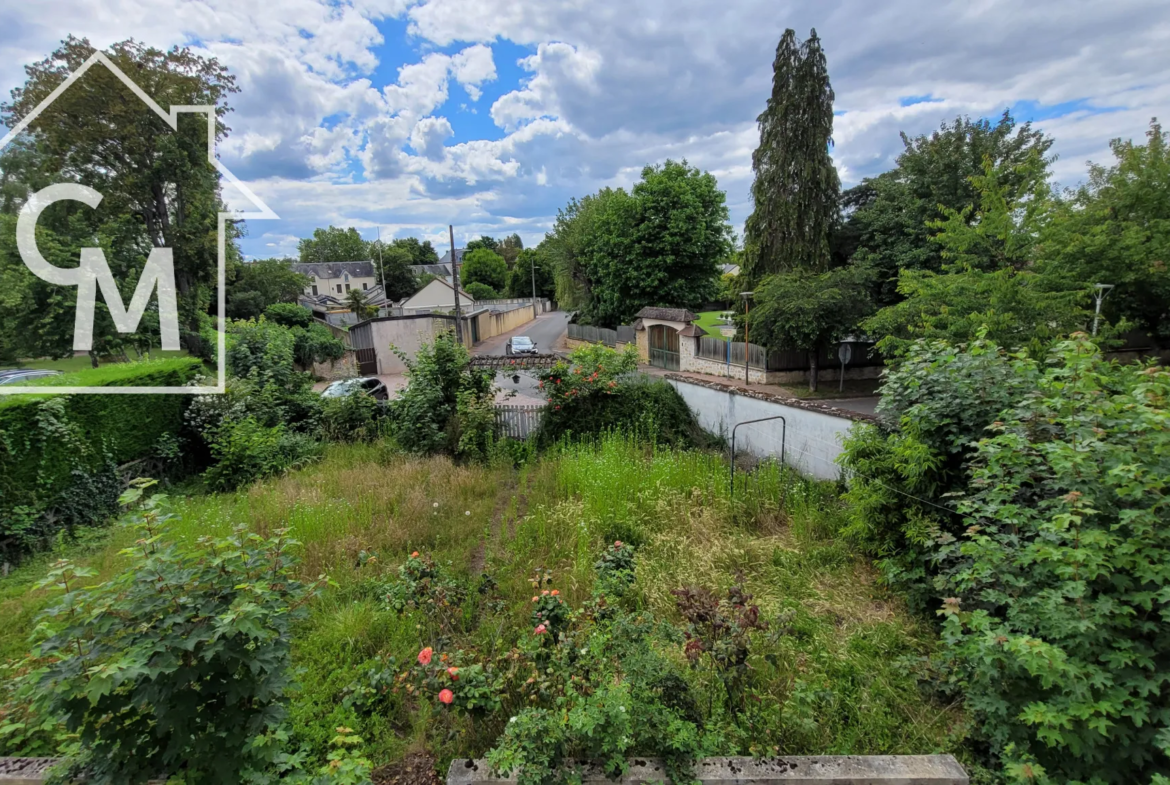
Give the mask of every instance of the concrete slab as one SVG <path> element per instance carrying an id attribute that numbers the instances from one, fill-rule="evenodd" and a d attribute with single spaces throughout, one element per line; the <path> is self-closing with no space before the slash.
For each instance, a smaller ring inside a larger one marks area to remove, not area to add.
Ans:
<path id="1" fill-rule="evenodd" d="M 738 757 L 710 758 L 700 761 L 695 768 L 696 778 L 706 785 L 969 785 L 969 777 L 952 755 L 918 755 L 914 756 L 795 756 L 760 758 Z M 515 777 L 494 777 L 486 760 L 457 759 L 451 763 L 446 785 L 504 785 L 515 782 Z M 631 760 L 628 772 L 616 782 L 620 785 L 636 785 L 667 781 L 660 761 L 644 758 Z M 582 769 L 582 785 L 614 785 L 599 767 L 587 766 Z"/>

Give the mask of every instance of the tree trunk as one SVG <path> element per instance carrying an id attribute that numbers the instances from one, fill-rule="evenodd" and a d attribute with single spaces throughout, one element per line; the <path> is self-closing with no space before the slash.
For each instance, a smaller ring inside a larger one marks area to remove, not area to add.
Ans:
<path id="1" fill-rule="evenodd" d="M 91 349 L 89 352 L 90 359 L 92 368 L 99 368 L 98 356 L 96 351 Z"/>
<path id="2" fill-rule="evenodd" d="M 810 370 L 809 371 L 809 388 L 811 392 L 816 392 L 818 388 L 819 355 L 819 351 L 815 349 L 808 352 Z"/>

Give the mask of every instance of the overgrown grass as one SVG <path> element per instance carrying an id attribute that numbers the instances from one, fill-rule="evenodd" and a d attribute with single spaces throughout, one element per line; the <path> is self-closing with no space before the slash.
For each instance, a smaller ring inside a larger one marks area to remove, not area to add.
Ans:
<path id="1" fill-rule="evenodd" d="M 872 568 L 836 537 L 843 512 L 834 485 L 806 480 L 772 463 L 738 475 L 732 494 L 725 459 L 719 454 L 656 448 L 616 434 L 585 444 L 563 444 L 529 467 L 460 467 L 443 458 L 421 459 L 378 445 L 335 446 L 315 466 L 232 493 L 176 499 L 181 520 L 172 533 L 187 538 L 223 533 L 240 523 L 264 533 L 287 525 L 302 544 L 301 572 L 308 578 L 327 572 L 337 584 L 314 603 L 310 617 L 294 631 L 294 658 L 300 685 L 289 706 L 296 739 L 320 758 L 339 725 L 356 729 L 376 763 L 396 761 L 409 751 L 426 748 L 440 759 L 483 755 L 501 728 L 498 724 L 461 725 L 436 721 L 429 704 L 395 692 L 377 712 L 359 712 L 347 698 L 371 667 L 407 667 L 428 640 L 431 624 L 416 611 L 397 613 L 386 606 L 386 588 L 411 550 L 433 557 L 454 578 L 471 587 L 481 569 L 493 575 L 503 605 L 490 613 L 470 602 L 455 618 L 452 647 L 477 652 L 488 658 L 506 652 L 531 631 L 528 579 L 536 568 L 551 569 L 567 603 L 576 608 L 590 596 L 595 576 L 592 566 L 603 546 L 619 539 L 637 546 L 635 605 L 659 618 L 681 622 L 670 590 L 690 585 L 723 592 L 737 582 L 753 594 L 771 628 L 754 634 L 750 667 L 761 696 L 780 708 L 725 741 L 726 753 L 840 754 L 921 753 L 959 750 L 965 730 L 962 715 L 921 691 L 915 675 L 934 644 L 934 635 L 877 586 Z M 0 581 L 0 615 L 11 621 L 0 630 L 0 657 L 19 656 L 46 597 L 30 588 L 46 570 L 47 556 Z M 119 567 L 118 551 L 127 535 L 115 527 L 105 541 L 75 554 L 106 578 Z M 715 676 L 699 667 L 689 677 L 700 694 L 715 689 Z M 666 653 L 686 667 L 680 650 Z"/>

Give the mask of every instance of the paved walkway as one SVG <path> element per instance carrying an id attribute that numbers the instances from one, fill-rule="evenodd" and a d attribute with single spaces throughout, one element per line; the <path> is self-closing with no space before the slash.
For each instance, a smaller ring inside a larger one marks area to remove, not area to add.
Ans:
<path id="1" fill-rule="evenodd" d="M 516 336 L 527 336 L 536 344 L 539 352 L 551 352 L 567 333 L 568 313 L 561 311 L 552 311 L 538 316 L 534 319 L 509 332 L 481 341 L 471 349 L 473 355 L 506 355 L 505 346 L 510 338 Z"/>

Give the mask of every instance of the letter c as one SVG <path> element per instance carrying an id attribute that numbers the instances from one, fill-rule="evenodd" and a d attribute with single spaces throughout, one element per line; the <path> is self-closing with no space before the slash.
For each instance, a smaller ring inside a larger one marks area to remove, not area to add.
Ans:
<path id="1" fill-rule="evenodd" d="M 83 266 L 78 268 L 59 268 L 48 263 L 41 254 L 37 245 L 35 230 L 41 213 L 53 203 L 66 200 L 78 201 L 96 209 L 103 197 L 98 191 L 83 185 L 72 183 L 59 183 L 47 187 L 33 194 L 22 208 L 18 216 L 16 233 L 17 245 L 21 258 L 32 272 L 40 278 L 54 284 L 77 286 L 92 273 Z"/>

